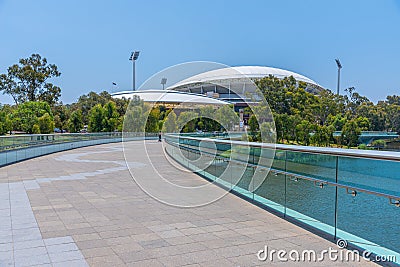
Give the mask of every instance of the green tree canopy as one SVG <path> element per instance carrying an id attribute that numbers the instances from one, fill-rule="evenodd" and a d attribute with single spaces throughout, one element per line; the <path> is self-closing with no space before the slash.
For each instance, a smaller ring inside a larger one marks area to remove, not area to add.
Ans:
<path id="1" fill-rule="evenodd" d="M 113 101 L 113 99 L 109 93 L 105 91 L 104 91 L 100 93 L 90 92 L 88 94 L 80 96 L 77 102 L 72 104 L 71 106 L 71 110 L 81 110 L 82 114 L 83 123 L 85 124 L 89 124 L 89 120 L 90 120 L 89 114 L 92 108 L 97 105 L 99 104 L 103 106 L 110 101 Z"/>
<path id="2" fill-rule="evenodd" d="M 181 112 L 178 118 L 178 129 L 180 132 L 187 133 L 194 132 L 196 129 L 196 124 L 199 117 L 199 116 L 196 112 L 190 111 L 184 111 L 186 112 Z"/>
<path id="3" fill-rule="evenodd" d="M 119 114 L 118 114 L 116 105 L 114 101 L 109 101 L 103 105 L 99 104 L 95 105 L 89 112 L 89 122 L 88 127 L 90 132 L 111 132 L 116 130 L 121 122 Z"/>
<path id="4" fill-rule="evenodd" d="M 38 118 L 38 124 L 40 131 L 40 133 L 44 134 L 48 134 L 53 132 L 54 130 L 54 121 L 52 117 L 51 117 L 49 113 L 45 113 L 44 115 Z"/>
<path id="5" fill-rule="evenodd" d="M 164 121 L 164 122 L 163 126 L 162 131 L 168 133 L 176 133 L 178 129 L 177 128 L 177 117 L 174 111 L 171 111 L 166 117 Z"/>
<path id="6" fill-rule="evenodd" d="M 70 132 L 75 133 L 80 131 L 83 127 L 84 126 L 82 118 L 82 113 L 80 110 L 76 110 L 72 112 L 68 121 L 68 128 Z"/>
<path id="7" fill-rule="evenodd" d="M 215 112 L 215 117 L 218 122 L 228 130 L 232 130 L 232 129 L 235 124 L 239 124 L 239 120 L 240 120 L 239 116 L 235 112 L 232 105 L 225 105 L 221 107 Z"/>
<path id="8" fill-rule="evenodd" d="M 97 104 L 90 110 L 89 117 L 89 121 L 88 128 L 90 132 L 100 132 L 104 130 L 105 110 L 102 106 L 101 104 Z"/>
<path id="9" fill-rule="evenodd" d="M 48 115 L 42 118 L 42 122 L 52 124 L 46 126 L 43 124 L 43 130 L 46 132 L 52 132 L 54 129 L 54 120 L 52 112 L 49 104 L 41 101 L 35 102 L 25 102 L 17 107 L 17 109 L 12 113 L 11 117 L 13 122 L 13 126 L 14 130 L 23 131 L 29 133 L 34 133 L 34 125 L 37 125 L 39 128 L 39 133 L 40 131 L 39 119 L 46 114 Z M 37 132 L 37 127 L 35 127 L 35 132 Z"/>
<path id="10" fill-rule="evenodd" d="M 346 123 L 343 127 L 342 134 L 341 139 L 342 137 L 342 143 L 348 146 L 349 147 L 353 147 L 358 145 L 359 141 L 359 137 L 361 133 L 361 130 L 358 125 L 356 120 L 352 119 L 354 120 L 347 121 Z"/>
<path id="11" fill-rule="evenodd" d="M 68 128 L 68 121 L 70 113 L 69 108 L 65 105 L 59 104 L 52 107 L 52 111 L 54 116 L 55 127 L 60 129 L 62 131 Z"/>
<path id="12" fill-rule="evenodd" d="M 128 132 L 134 132 L 139 133 L 144 132 L 145 127 L 146 123 L 147 115 L 148 110 L 149 112 L 150 106 L 142 101 L 139 97 L 135 96 L 136 97 L 133 97 L 129 103 L 125 116 L 124 115 L 123 131 Z"/>
<path id="13" fill-rule="evenodd" d="M 107 132 L 111 132 L 116 130 L 118 126 L 119 122 L 119 116 L 115 102 L 111 101 L 110 101 L 103 106 L 104 111 L 103 130 Z"/>
<path id="14" fill-rule="evenodd" d="M 55 64 L 48 64 L 46 58 L 42 58 L 39 54 L 32 54 L 29 58 L 21 59 L 19 60 L 19 64 L 15 64 L 9 67 L 6 74 L 0 74 L 0 91 L 11 96 L 16 104 L 23 103 L 29 101 L 46 101 L 48 104 L 53 105 L 58 102 L 58 100 L 61 95 L 61 89 L 51 83 L 47 82 L 47 80 L 55 77 L 59 77 L 61 74 Z"/>
<path id="15" fill-rule="evenodd" d="M 4 107 L 0 105 L 0 135 L 2 135 L 12 130 L 12 122 L 10 118 L 10 114 L 8 113 L 7 108 Z"/>

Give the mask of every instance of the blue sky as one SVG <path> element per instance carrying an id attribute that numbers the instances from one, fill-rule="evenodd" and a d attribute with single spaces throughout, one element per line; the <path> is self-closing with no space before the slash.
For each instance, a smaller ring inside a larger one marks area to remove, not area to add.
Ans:
<path id="1" fill-rule="evenodd" d="M 131 63 L 128 59 L 132 50 L 140 50 L 141 54 L 136 66 L 138 86 L 153 74 L 169 66 L 190 61 L 213 61 L 233 66 L 244 65 L 260 65 L 277 67 L 294 71 L 309 77 L 324 86 L 336 90 L 336 66 L 334 59 L 339 57 L 343 65 L 341 88 L 354 86 L 358 92 L 376 101 L 390 94 L 400 94 L 400 0 L 337 0 L 333 1 L 303 0 L 273 0 L 224 1 L 220 0 L 108 1 L 0 0 L 0 23 L 1 27 L 0 56 L 0 73 L 5 73 L 8 66 L 33 53 L 39 53 L 47 58 L 49 62 L 57 64 L 63 75 L 53 82 L 62 88 L 62 99 L 66 104 L 75 101 L 80 95 L 93 91 L 112 90 L 112 82 L 116 82 L 120 90 L 131 89 Z M 0 103 L 11 103 L 11 98 L 0 94 Z"/>

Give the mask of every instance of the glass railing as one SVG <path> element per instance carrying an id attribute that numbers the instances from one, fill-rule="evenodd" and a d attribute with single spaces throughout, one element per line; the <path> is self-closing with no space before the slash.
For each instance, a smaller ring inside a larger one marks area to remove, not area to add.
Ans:
<path id="1" fill-rule="evenodd" d="M 123 137 L 121 132 L 109 132 L 105 133 L 61 134 L 45 134 L 23 135 L 0 136 L 0 167 L 24 160 L 56 152 L 82 147 L 115 142 L 121 142 L 123 138 L 126 141 L 135 140 L 143 140 L 144 138 L 143 133 L 124 133 Z M 146 139 L 152 139 L 156 138 L 156 134 L 147 134 Z"/>
<path id="2" fill-rule="evenodd" d="M 182 165 L 210 180 L 289 219 L 323 233 L 336 240 L 341 239 L 345 240 L 351 245 L 378 255 L 393 255 L 396 262 L 400 264 L 400 153 L 392 152 L 372 151 L 266 144 L 172 135 L 166 135 L 166 150 L 169 155 Z"/>

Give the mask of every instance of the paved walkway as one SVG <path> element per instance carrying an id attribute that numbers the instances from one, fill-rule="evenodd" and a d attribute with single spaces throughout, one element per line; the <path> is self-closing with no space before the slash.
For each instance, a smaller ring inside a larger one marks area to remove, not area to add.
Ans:
<path id="1" fill-rule="evenodd" d="M 274 262 L 257 260 L 256 253 L 267 245 L 269 249 L 304 250 L 322 251 L 331 247 L 336 249 L 335 245 L 273 215 L 231 194 L 212 204 L 198 208 L 178 208 L 165 205 L 146 195 L 132 179 L 125 165 L 121 144 L 108 144 L 62 152 L 11 165 L 0 169 L 0 266 L 188 266 L 268 266 L 272 265 L 321 266 L 364 266 L 371 264 L 364 261 L 350 263 L 329 261 L 310 263 L 279 262 L 276 258 Z M 185 184 L 205 184 L 204 180 L 195 174 L 183 173 L 169 164 L 163 155 L 161 144 L 148 140 L 150 146 L 149 154 L 159 158 L 163 171 L 173 177 L 177 177 Z M 144 154 L 136 157 L 136 167 L 145 170 L 150 167 L 144 163 Z"/>

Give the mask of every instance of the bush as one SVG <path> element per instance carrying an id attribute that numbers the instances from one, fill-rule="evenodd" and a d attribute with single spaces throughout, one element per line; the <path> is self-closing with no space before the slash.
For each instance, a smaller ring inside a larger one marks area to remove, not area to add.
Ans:
<path id="1" fill-rule="evenodd" d="M 54 122 L 48 113 L 46 113 L 38 119 L 38 125 L 40 129 L 40 133 L 44 134 L 48 134 L 53 132 L 54 130 Z"/>
<path id="2" fill-rule="evenodd" d="M 32 127 L 32 133 L 35 134 L 40 134 L 41 132 L 40 133 L 40 128 L 38 124 L 34 124 Z"/>
<path id="3" fill-rule="evenodd" d="M 361 144 L 358 146 L 358 150 L 359 149 L 367 150 L 368 149 L 367 145 L 363 144 Z"/>

